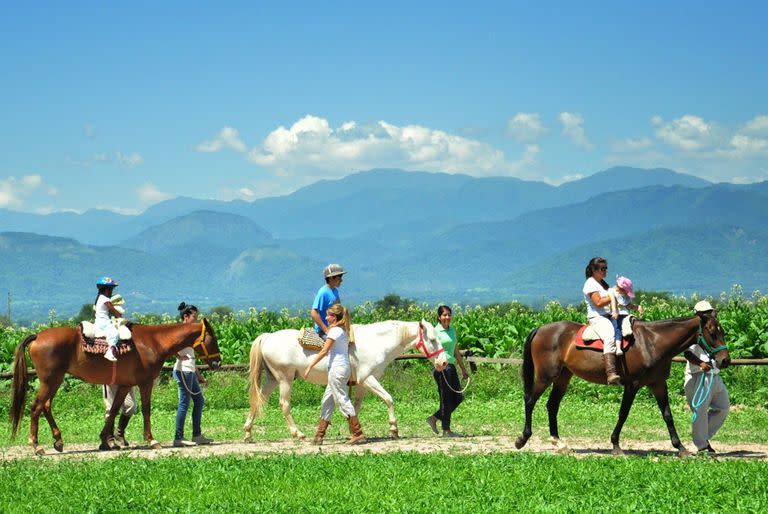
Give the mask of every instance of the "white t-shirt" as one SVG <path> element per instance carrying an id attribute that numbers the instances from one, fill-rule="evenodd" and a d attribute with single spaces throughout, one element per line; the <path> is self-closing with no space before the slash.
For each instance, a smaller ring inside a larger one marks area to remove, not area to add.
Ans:
<path id="1" fill-rule="evenodd" d="M 614 295 L 616 299 L 618 314 L 621 315 L 630 315 L 627 307 L 632 301 L 626 296 L 619 293 L 618 292 L 616 287 L 608 288 Z"/>
<path id="2" fill-rule="evenodd" d="M 595 278 L 591 277 L 585 281 L 583 288 L 584 297 L 587 304 L 587 315 L 588 319 L 605 315 L 606 313 L 610 313 L 610 306 L 598 308 L 592 301 L 591 296 L 592 292 L 598 292 L 601 299 L 608 296 L 608 292 Z"/>
<path id="3" fill-rule="evenodd" d="M 336 363 L 349 365 L 348 350 L 348 337 L 344 330 L 340 326 L 335 326 L 330 329 L 326 337 L 334 340 L 334 344 L 331 347 L 329 353 L 329 368 L 333 366 Z"/>
<path id="4" fill-rule="evenodd" d="M 110 298 L 102 294 L 100 294 L 97 298 L 95 306 L 95 324 L 98 326 L 102 326 L 102 325 L 110 322 L 110 313 L 106 303 L 111 302 Z"/>
<path id="5" fill-rule="evenodd" d="M 696 356 L 700 360 L 710 365 L 714 372 L 714 374 L 719 374 L 719 370 L 715 362 L 710 360 L 710 359 L 706 352 L 697 344 L 692 344 L 687 350 Z M 704 371 L 699 366 L 687 361 L 686 365 L 685 374 L 686 381 L 691 378 L 695 374 L 701 373 Z"/>
<path id="6" fill-rule="evenodd" d="M 182 360 L 177 357 L 176 363 L 174 365 L 174 371 L 189 372 L 196 372 L 195 352 L 192 347 L 187 347 L 180 350 L 177 354 L 186 357 L 186 359 Z"/>

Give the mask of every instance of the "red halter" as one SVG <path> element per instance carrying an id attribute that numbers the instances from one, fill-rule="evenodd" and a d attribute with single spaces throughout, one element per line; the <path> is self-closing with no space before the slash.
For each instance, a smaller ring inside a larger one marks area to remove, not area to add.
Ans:
<path id="1" fill-rule="evenodd" d="M 430 353 L 426 347 L 423 336 L 423 332 L 421 324 L 419 324 L 419 341 L 415 347 L 420 350 L 428 359 L 435 357 L 441 353 L 445 351 L 442 347 L 435 351 Z"/>

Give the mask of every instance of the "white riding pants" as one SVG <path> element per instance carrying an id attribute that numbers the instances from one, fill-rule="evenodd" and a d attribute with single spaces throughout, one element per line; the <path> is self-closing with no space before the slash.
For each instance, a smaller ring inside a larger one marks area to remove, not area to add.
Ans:
<path id="1" fill-rule="evenodd" d="M 588 319 L 589 323 L 603 342 L 603 353 L 615 353 L 616 349 L 616 344 L 614 339 L 615 333 L 614 328 L 610 320 L 602 316 L 596 316 Z"/>
<path id="2" fill-rule="evenodd" d="M 116 346 L 119 341 L 119 334 L 117 329 L 112 321 L 101 321 L 96 323 L 96 328 L 100 330 L 105 334 L 105 338 L 110 346 Z"/>
<path id="3" fill-rule="evenodd" d="M 356 415 L 354 408 L 347 392 L 347 384 L 352 371 L 347 362 L 334 362 L 328 373 L 328 383 L 322 399 L 321 410 L 321 418 L 327 421 L 331 420 L 334 408 L 337 405 L 341 413 L 348 418 Z"/>

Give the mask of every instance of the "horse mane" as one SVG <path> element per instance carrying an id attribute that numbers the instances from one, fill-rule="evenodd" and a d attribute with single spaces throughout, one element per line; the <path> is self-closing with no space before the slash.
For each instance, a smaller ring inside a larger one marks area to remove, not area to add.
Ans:
<path id="1" fill-rule="evenodd" d="M 694 318 L 691 316 L 682 316 L 678 317 L 666 319 L 650 321 L 643 321 L 645 324 L 658 326 L 670 324 L 676 324 L 690 321 Z"/>

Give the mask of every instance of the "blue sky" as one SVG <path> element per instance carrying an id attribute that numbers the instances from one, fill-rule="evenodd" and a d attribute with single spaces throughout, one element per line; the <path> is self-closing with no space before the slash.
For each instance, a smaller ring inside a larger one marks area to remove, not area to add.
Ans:
<path id="1" fill-rule="evenodd" d="M 477 176 L 511 176 L 557 184 L 614 166 L 667 167 L 714 181 L 749 182 L 768 180 L 768 8 L 764 2 L 384 2 L 374 6 L 359 2 L 137 2 L 105 6 L 100 2 L 5 3 L 0 18 L 0 208 L 40 213 L 98 207 L 134 214 L 159 201 L 177 196 L 231 200 L 284 194 L 322 178 L 336 178 L 375 166 L 469 174 Z"/>

